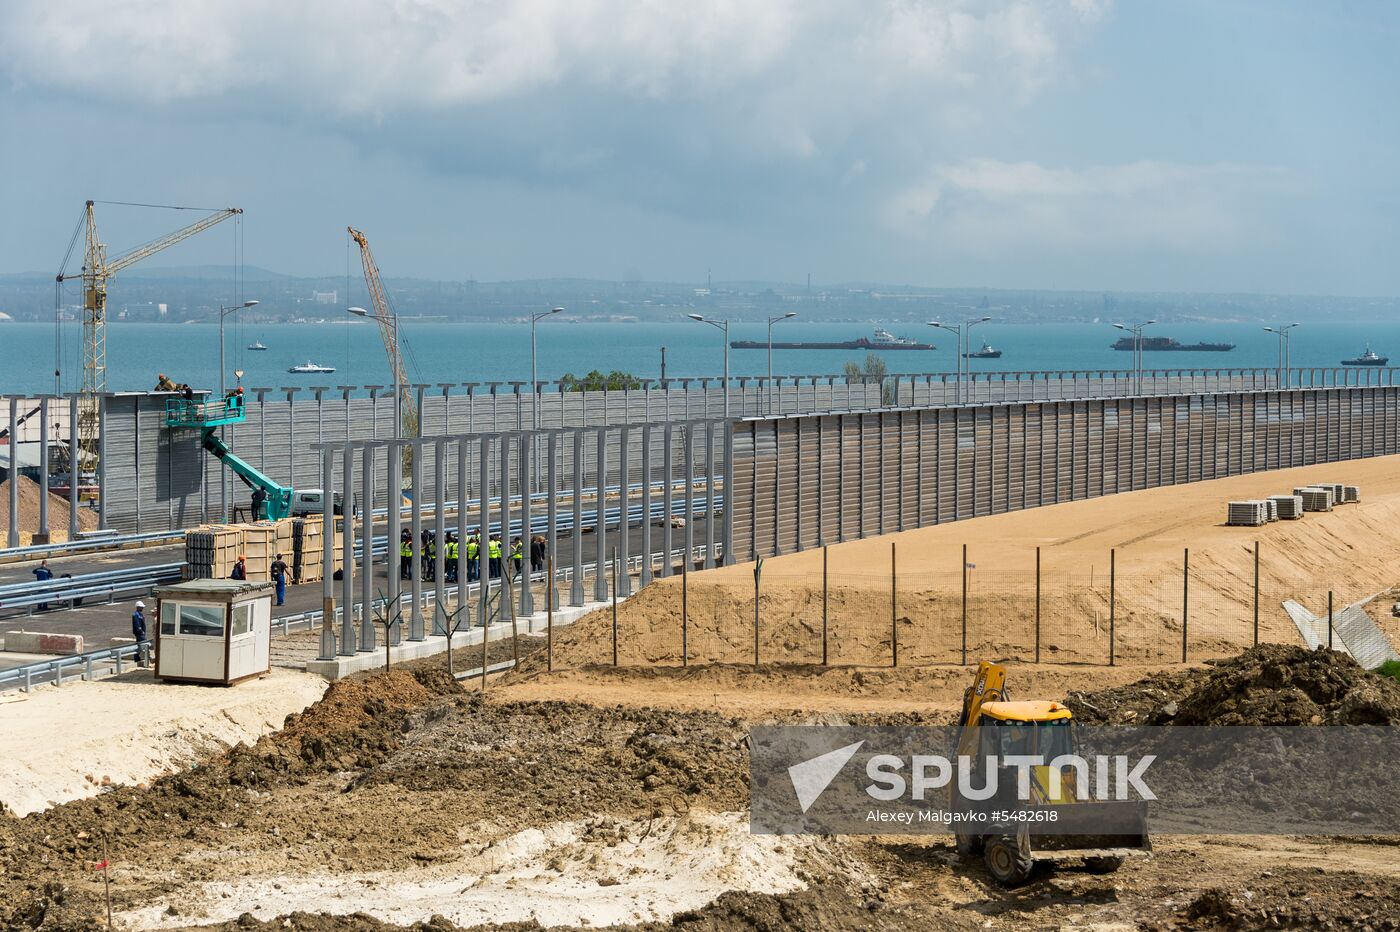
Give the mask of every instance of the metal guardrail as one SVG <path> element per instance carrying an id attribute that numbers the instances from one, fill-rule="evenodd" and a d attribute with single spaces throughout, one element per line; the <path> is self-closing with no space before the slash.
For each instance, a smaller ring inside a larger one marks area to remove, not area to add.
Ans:
<path id="1" fill-rule="evenodd" d="M 29 693 L 34 686 L 48 684 L 61 685 L 75 676 L 68 676 L 68 671 L 78 669 L 82 681 L 91 681 L 125 672 L 125 661 L 150 663 L 152 644 L 148 641 L 96 650 L 29 664 L 0 672 L 0 691 L 19 689 Z"/>
<path id="2" fill-rule="evenodd" d="M 16 584 L 0 587 L 0 610 L 26 609 L 30 614 L 36 606 L 52 603 L 68 603 L 70 607 L 74 601 L 101 598 L 111 602 L 118 593 L 148 592 L 156 586 L 177 581 L 181 578 L 183 563 L 171 563 L 145 567 L 132 567 L 100 573 Z"/>
<path id="3" fill-rule="evenodd" d="M 0 563 L 22 562 L 39 559 L 59 557 L 91 552 L 120 549 L 135 545 L 163 542 L 174 544 L 184 540 L 185 530 L 151 532 L 140 534 L 113 536 L 15 548 L 0 549 Z"/>

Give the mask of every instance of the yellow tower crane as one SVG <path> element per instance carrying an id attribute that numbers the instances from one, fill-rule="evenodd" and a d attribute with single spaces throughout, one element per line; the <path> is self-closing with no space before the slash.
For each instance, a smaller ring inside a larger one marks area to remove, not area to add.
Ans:
<path id="1" fill-rule="evenodd" d="M 352 227 L 347 227 L 347 231 L 359 248 L 365 281 L 373 307 L 373 317 L 378 324 L 393 375 L 396 395 L 396 409 L 403 439 L 418 436 L 419 415 L 411 395 L 397 329 L 397 316 L 392 309 L 366 235 Z M 406 472 L 411 464 L 411 455 L 406 448 L 404 454 L 404 468 Z"/>
<path id="2" fill-rule="evenodd" d="M 113 258 L 107 258 L 107 245 L 100 241 L 96 225 L 93 200 L 87 200 L 85 210 L 85 256 L 81 274 L 83 289 L 83 376 L 79 412 L 79 447 L 83 459 L 95 463 L 98 447 L 99 398 L 107 389 L 106 342 L 107 281 L 119 271 L 243 212 L 241 208 L 229 208 L 217 211 L 183 228 L 134 248 Z M 61 283 L 68 277 L 61 271 L 56 278 Z"/>

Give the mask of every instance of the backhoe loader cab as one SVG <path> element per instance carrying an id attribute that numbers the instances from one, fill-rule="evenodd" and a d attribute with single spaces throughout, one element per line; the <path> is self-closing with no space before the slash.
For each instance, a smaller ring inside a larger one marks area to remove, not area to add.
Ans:
<path id="1" fill-rule="evenodd" d="M 1005 684 L 1005 669 L 983 660 L 972 685 L 965 692 L 956 754 L 978 762 L 975 773 L 982 774 L 982 760 L 996 757 L 996 793 L 987 800 L 964 799 L 955 783 L 950 786 L 950 809 L 975 831 L 955 831 L 957 851 L 967 857 L 982 854 L 989 872 L 1002 885 L 1015 886 L 1028 880 L 1037 861 L 1083 859 L 1090 872 L 1107 873 L 1116 870 L 1127 856 L 1150 854 L 1145 802 L 1129 800 L 1102 801 L 1080 799 L 1073 768 L 1052 769 L 1047 762 L 1077 753 L 1072 711 L 1053 700 L 1010 700 Z M 1029 799 L 1021 797 L 1018 787 L 1020 770 L 1007 760 L 1029 755 L 1046 763 L 1029 766 Z"/>

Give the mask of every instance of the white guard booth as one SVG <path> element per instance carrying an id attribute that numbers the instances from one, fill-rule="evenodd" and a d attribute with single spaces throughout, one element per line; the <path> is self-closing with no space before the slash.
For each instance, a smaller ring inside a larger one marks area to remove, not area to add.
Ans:
<path id="1" fill-rule="evenodd" d="M 217 579 L 198 579 L 156 589 L 156 679 L 229 685 L 270 672 L 270 636 L 271 598 L 276 587 L 270 582 Z"/>

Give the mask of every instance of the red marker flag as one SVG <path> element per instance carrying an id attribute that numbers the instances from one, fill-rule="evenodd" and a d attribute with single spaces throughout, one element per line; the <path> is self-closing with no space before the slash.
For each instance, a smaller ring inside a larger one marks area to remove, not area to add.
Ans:
<path id="1" fill-rule="evenodd" d="M 109 865 L 109 861 L 105 859 L 101 861 L 96 863 L 93 868 L 95 870 L 106 870 Z"/>

